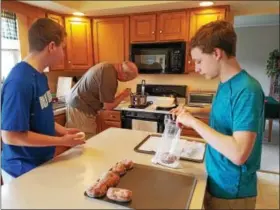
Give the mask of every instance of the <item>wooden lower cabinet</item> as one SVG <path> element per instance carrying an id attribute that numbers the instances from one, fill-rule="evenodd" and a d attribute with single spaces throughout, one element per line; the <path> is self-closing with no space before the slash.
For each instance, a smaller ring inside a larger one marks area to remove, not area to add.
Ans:
<path id="1" fill-rule="evenodd" d="M 121 128 L 121 113 L 120 111 L 102 110 L 102 112 L 101 110 L 97 116 L 97 133 L 99 133 L 109 128 L 113 127 L 117 128 Z"/>
<path id="2" fill-rule="evenodd" d="M 55 118 L 55 122 L 63 126 L 65 126 L 66 120 L 66 114 L 64 113 L 62 114 L 56 115 Z"/>
<path id="3" fill-rule="evenodd" d="M 183 128 L 181 134 L 181 136 L 187 136 L 201 138 L 201 137 L 194 129 L 190 128 Z M 200 120 L 207 124 L 210 124 L 208 123 L 209 119 L 207 118 L 204 118 L 200 119 Z"/>

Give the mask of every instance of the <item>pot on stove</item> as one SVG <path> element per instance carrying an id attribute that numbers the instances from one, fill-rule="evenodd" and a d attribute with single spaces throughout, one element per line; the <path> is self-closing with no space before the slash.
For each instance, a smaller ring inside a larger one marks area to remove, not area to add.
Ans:
<path id="1" fill-rule="evenodd" d="M 141 106 L 145 106 L 147 103 L 147 96 L 146 94 L 144 95 L 136 93 L 133 94 L 133 92 L 130 96 L 130 102 L 131 106 L 135 106 L 136 107 Z"/>

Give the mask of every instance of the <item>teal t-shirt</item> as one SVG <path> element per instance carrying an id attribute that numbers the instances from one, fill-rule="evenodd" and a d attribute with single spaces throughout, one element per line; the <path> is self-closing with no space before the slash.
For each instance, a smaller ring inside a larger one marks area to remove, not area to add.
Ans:
<path id="1" fill-rule="evenodd" d="M 223 155 L 209 145 L 207 145 L 206 154 L 206 167 L 208 175 L 208 181 L 207 185 L 209 194 L 219 198 L 230 199 L 249 197 L 257 196 L 257 178 L 256 171 L 260 168 L 261 154 L 261 149 L 264 127 L 264 94 L 261 86 L 258 81 L 251 76 L 244 70 L 243 70 L 227 81 L 219 84 L 217 92 L 212 104 L 212 109 L 210 115 L 210 126 L 217 131 L 225 135 L 232 136 L 235 131 L 247 131 L 256 132 L 257 135 L 253 149 L 247 161 L 241 166 L 236 165 Z"/>

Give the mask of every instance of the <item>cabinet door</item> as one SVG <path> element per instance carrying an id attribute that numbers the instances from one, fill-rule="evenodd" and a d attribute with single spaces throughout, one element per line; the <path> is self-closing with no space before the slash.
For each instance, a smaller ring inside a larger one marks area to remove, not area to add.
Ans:
<path id="1" fill-rule="evenodd" d="M 94 54 L 95 62 L 97 63 L 105 61 L 116 63 L 122 62 L 128 60 L 129 54 L 129 17 L 122 17 L 120 18 L 112 18 L 94 19 L 93 23 L 94 27 L 94 32 L 93 30 L 94 38 Z"/>
<path id="2" fill-rule="evenodd" d="M 64 22 L 63 17 L 57 15 L 51 14 L 47 14 L 47 17 L 52 20 L 58 23 L 64 27 Z M 52 66 L 50 66 L 50 70 L 63 70 L 65 67 L 65 58 L 64 58 L 56 64 Z M 66 51 L 64 51 L 65 56 L 66 58 Z M 67 37 L 66 38 L 67 40 Z"/>
<path id="3" fill-rule="evenodd" d="M 58 114 L 60 115 L 56 115 L 55 118 L 55 122 L 63 126 L 65 126 L 66 120 L 66 114 Z"/>
<path id="4" fill-rule="evenodd" d="M 187 16 L 186 11 L 181 11 L 177 12 L 173 12 L 163 13 L 159 14 L 158 21 L 158 36 L 160 41 L 175 40 L 187 40 L 187 33 L 186 35 L 187 29 Z"/>
<path id="5" fill-rule="evenodd" d="M 157 40 L 156 39 L 156 32 L 155 34 L 156 28 L 156 15 L 154 14 L 148 14 L 146 15 L 134 15 L 130 17 L 130 36 L 131 42 L 153 41 Z"/>
<path id="6" fill-rule="evenodd" d="M 201 9 L 194 9 L 190 11 L 190 28 L 189 39 L 191 39 L 195 34 L 200 27 L 212 21 L 219 20 L 223 20 L 227 18 L 227 7 L 221 7 L 221 8 Z M 189 54 L 187 58 L 187 73 L 195 71 L 195 63 L 192 61 L 191 56 L 189 51 Z"/>
<path id="7" fill-rule="evenodd" d="M 227 8 L 226 7 L 224 8 L 220 8 L 202 9 L 195 9 L 190 11 L 190 38 L 192 38 L 200 27 L 212 21 L 219 20 L 224 20 L 226 17 Z"/>
<path id="8" fill-rule="evenodd" d="M 90 68 L 93 64 L 92 40 L 90 19 L 86 18 L 76 17 L 67 17 L 66 16 L 65 21 L 67 36 L 67 66 L 69 69 L 78 70 L 86 70 Z"/>

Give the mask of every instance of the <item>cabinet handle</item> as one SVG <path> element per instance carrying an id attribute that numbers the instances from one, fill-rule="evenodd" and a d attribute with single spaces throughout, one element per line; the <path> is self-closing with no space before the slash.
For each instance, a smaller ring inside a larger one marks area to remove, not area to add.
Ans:
<path id="1" fill-rule="evenodd" d="M 160 30 L 160 33 L 162 33 L 162 30 Z"/>
<path id="2" fill-rule="evenodd" d="M 188 61 L 188 64 L 192 63 L 190 62 L 192 61 Z"/>
<path id="3" fill-rule="evenodd" d="M 69 65 L 71 62 L 72 61 L 68 61 Z"/>
<path id="4" fill-rule="evenodd" d="M 153 34 L 156 32 L 152 31 L 152 35 Z"/>
<path id="5" fill-rule="evenodd" d="M 112 118 L 115 118 L 115 116 L 113 115 L 109 116 Z"/>

